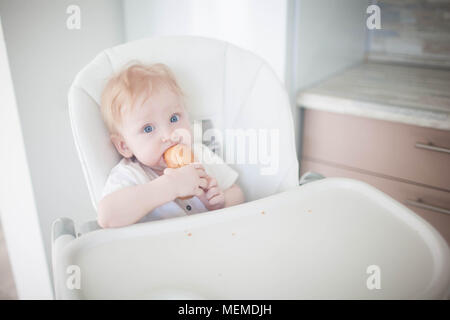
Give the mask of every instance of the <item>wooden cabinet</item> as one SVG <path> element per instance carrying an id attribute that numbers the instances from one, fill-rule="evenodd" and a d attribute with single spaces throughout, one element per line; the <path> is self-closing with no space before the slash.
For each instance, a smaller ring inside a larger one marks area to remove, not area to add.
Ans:
<path id="1" fill-rule="evenodd" d="M 301 174 L 310 171 L 318 172 L 328 177 L 334 177 L 338 176 L 352 178 L 367 182 L 407 206 L 435 227 L 450 244 L 450 183 L 450 131 L 427 128 L 406 124 L 309 109 L 305 109 L 303 130 L 302 157 L 300 164 Z"/>

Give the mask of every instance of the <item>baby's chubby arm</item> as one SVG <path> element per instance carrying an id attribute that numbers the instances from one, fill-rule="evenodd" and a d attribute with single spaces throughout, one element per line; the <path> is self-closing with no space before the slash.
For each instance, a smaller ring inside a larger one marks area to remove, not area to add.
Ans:
<path id="1" fill-rule="evenodd" d="M 111 193 L 102 198 L 98 206 L 98 224 L 103 228 L 109 228 L 120 227 L 136 223 L 151 211 L 156 208 L 176 198 L 181 197 L 201 194 L 203 188 L 207 188 L 206 174 L 202 165 L 197 163 L 195 163 L 176 169 L 166 169 L 161 176 L 144 184 L 139 184 L 134 186 L 126 187 Z"/>

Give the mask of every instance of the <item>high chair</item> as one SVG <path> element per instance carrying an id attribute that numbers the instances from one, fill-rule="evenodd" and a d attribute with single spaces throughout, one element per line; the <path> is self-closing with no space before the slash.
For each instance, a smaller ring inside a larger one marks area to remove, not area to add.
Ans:
<path id="1" fill-rule="evenodd" d="M 78 73 L 69 91 L 69 109 L 74 138 L 90 194 L 95 209 L 110 169 L 121 160 L 110 140 L 99 110 L 101 92 L 109 76 L 131 60 L 147 63 L 163 62 L 171 68 L 186 96 L 186 104 L 192 121 L 205 121 L 218 129 L 274 129 L 279 133 L 278 166 L 272 174 L 260 174 L 267 163 L 228 164 L 239 172 L 238 183 L 244 191 L 246 203 L 232 207 L 188 216 L 137 224 L 117 229 L 102 229 L 95 223 L 96 217 L 76 231 L 74 221 L 67 218 L 56 219 L 52 227 L 52 254 L 54 286 L 57 299 L 411 299 L 440 299 L 448 297 L 450 280 L 450 260 L 448 244 L 433 227 L 409 209 L 378 190 L 360 181 L 341 178 L 305 179 L 307 183 L 299 185 L 292 116 L 288 96 L 283 85 L 265 61 L 251 53 L 223 41 L 191 36 L 171 36 L 139 40 L 104 50 Z M 223 145 L 230 143 L 224 135 Z"/>

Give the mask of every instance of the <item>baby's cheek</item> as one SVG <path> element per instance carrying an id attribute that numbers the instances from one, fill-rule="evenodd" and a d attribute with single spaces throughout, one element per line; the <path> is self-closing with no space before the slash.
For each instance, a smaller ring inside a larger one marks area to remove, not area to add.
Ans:
<path id="1" fill-rule="evenodd" d="M 151 159 L 151 162 L 156 165 L 160 165 L 162 163 L 162 159 L 161 155 L 155 152 L 150 154 L 149 153 L 148 158 Z"/>
<path id="2" fill-rule="evenodd" d="M 142 163 L 146 164 L 148 166 L 153 166 L 159 164 L 160 160 L 160 158 L 156 152 L 148 151 L 147 150 L 145 151 L 140 153 L 140 158 Z"/>

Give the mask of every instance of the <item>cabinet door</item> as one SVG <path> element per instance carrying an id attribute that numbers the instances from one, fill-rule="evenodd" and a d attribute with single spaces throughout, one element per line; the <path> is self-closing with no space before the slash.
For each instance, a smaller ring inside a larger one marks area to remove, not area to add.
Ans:
<path id="1" fill-rule="evenodd" d="M 343 165 L 410 181 L 450 191 L 450 154 L 444 150 L 436 151 L 427 148 L 426 144 L 431 143 L 437 146 L 450 150 L 450 131 L 433 129 L 353 116 L 305 109 L 302 155 L 305 159 L 326 161 L 332 164 Z"/>

